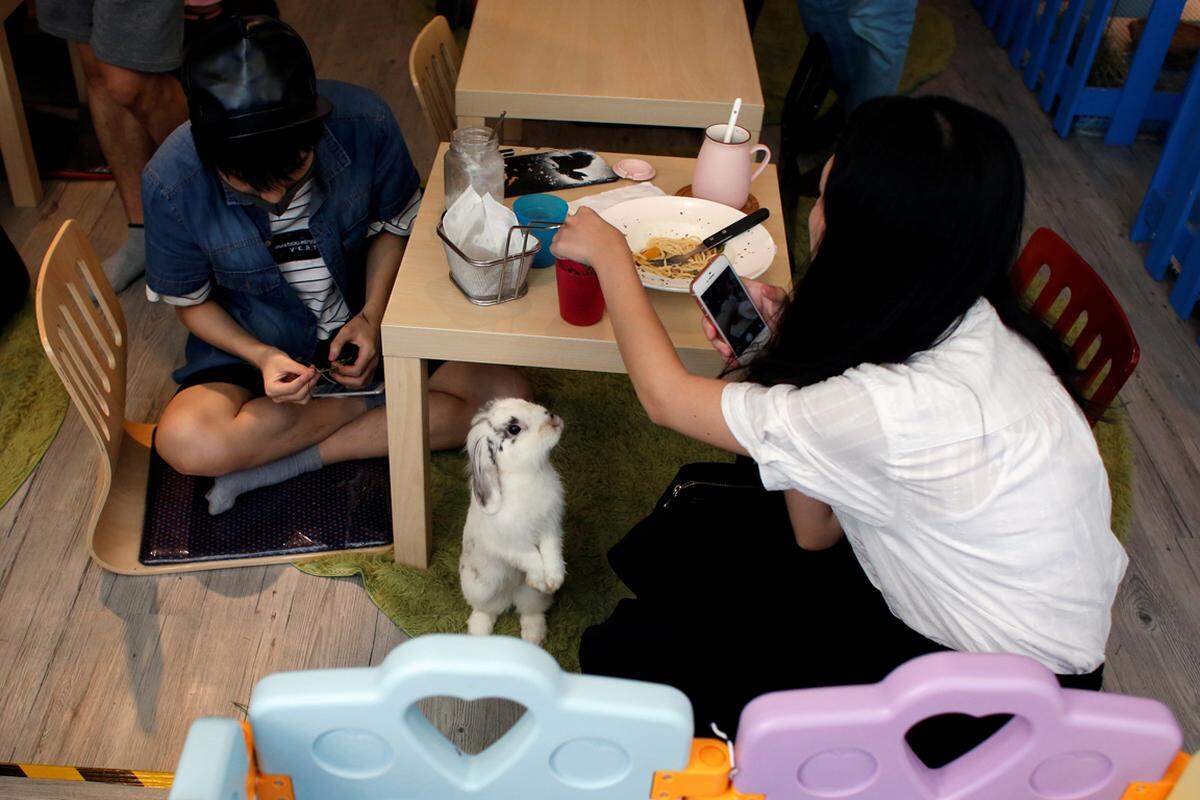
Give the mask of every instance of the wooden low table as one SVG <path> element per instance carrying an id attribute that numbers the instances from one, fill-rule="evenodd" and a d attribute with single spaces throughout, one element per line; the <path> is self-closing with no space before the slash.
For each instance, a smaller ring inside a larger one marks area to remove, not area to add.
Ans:
<path id="1" fill-rule="evenodd" d="M 743 0 L 479 0 L 456 86 L 456 110 L 460 126 L 476 125 L 505 111 L 512 120 L 536 119 L 702 128 L 727 119 L 734 98 L 743 97 L 740 121 L 756 141 L 763 122 L 764 104 Z"/>
<path id="2" fill-rule="evenodd" d="M 382 322 L 382 345 L 386 376 L 387 416 L 394 545 L 396 562 L 426 568 L 431 549 L 426 359 L 621 373 L 625 371 L 607 314 L 598 324 L 584 328 L 567 324 L 559 315 L 554 267 L 530 270 L 529 291 L 523 298 L 487 308 L 471 304 L 450 281 L 447 259 L 435 229 L 444 207 L 443 172 L 440 167 L 447 145 L 442 143 Z M 687 367 L 696 373 L 716 374 L 723 365 L 701 331 L 699 310 L 692 296 L 651 291 L 655 307 Z M 778 246 L 776 258 L 761 280 L 789 287 L 790 272 L 776 170 L 772 164 L 752 184 L 752 191 L 771 214 L 765 225 Z M 653 182 L 669 194 L 690 182 L 695 159 L 640 156 L 654 165 L 658 173 Z M 614 183 L 557 192 L 567 201 L 631 184 L 625 180 Z M 610 165 L 629 154 L 604 153 Z"/>

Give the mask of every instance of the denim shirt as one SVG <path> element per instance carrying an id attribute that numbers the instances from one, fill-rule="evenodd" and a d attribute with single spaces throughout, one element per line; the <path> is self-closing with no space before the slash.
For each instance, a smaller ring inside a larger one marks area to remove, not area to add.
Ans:
<path id="1" fill-rule="evenodd" d="M 267 213 L 230 190 L 215 174 L 200 163 L 188 123 L 184 123 L 165 140 L 142 173 L 141 189 L 145 222 L 148 288 L 161 295 L 182 296 L 198 290 L 211 281 L 213 299 L 256 339 L 298 358 L 310 360 L 317 345 L 316 316 L 302 303 L 283 277 L 269 249 L 270 231 Z M 310 212 L 310 231 L 333 278 L 353 313 L 360 311 L 364 302 L 365 264 L 369 225 L 399 216 L 419 188 L 419 179 L 394 116 L 382 98 L 367 89 L 335 81 L 318 81 L 318 92 L 330 100 L 333 108 L 315 152 L 314 180 L 319 191 Z M 187 340 L 185 365 L 172 374 L 177 383 L 203 369 L 241 362 L 238 358 L 192 335 Z"/>

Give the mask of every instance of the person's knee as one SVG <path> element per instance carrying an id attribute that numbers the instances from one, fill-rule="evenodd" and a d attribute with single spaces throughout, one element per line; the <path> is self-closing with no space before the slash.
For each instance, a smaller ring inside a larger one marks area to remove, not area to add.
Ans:
<path id="1" fill-rule="evenodd" d="M 532 388 L 524 374 L 515 368 L 507 367 L 492 367 L 482 376 L 478 387 L 481 403 L 492 399 L 503 398 L 518 398 L 532 401 L 534 399 Z"/>
<path id="2" fill-rule="evenodd" d="M 94 85 L 98 84 L 113 100 L 117 104 L 136 114 L 154 101 L 158 76 L 98 62 L 94 75 L 89 74 L 90 82 Z"/>
<path id="3" fill-rule="evenodd" d="M 230 427 L 207 415 L 186 408 L 168 409 L 156 429 L 155 448 L 166 463 L 182 474 L 206 477 L 217 477 L 241 468 L 240 459 Z"/>

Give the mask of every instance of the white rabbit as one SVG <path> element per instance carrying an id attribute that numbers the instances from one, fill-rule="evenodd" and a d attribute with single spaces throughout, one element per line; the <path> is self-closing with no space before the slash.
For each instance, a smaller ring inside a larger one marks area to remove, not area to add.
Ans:
<path id="1" fill-rule="evenodd" d="M 498 616 L 514 606 L 520 615 L 522 639 L 540 645 L 546 636 L 545 614 L 565 576 L 562 542 L 563 491 L 561 481 L 548 457 L 562 434 L 563 421 L 542 407 L 520 398 L 492 400 L 476 413 L 467 439 L 471 500 L 465 524 L 459 570 L 463 595 L 473 610 L 467 623 L 470 634 L 489 635 Z"/>

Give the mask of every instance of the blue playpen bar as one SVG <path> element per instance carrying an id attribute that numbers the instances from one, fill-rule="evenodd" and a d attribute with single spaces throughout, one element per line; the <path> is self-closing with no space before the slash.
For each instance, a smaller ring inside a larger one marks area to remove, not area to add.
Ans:
<path id="1" fill-rule="evenodd" d="M 985 23 L 993 31 L 1000 46 L 1007 50 L 1011 64 L 1021 72 L 1026 87 L 1037 93 L 1040 108 L 1053 115 L 1054 130 L 1065 139 L 1079 117 L 1107 118 L 1106 143 L 1113 145 L 1130 144 L 1145 121 L 1169 122 L 1177 116 L 1182 100 L 1180 93 L 1154 90 L 1172 38 L 1181 18 L 1187 0 L 1154 0 L 1123 86 L 1114 88 L 1087 85 L 1115 0 L 975 0 Z"/>

